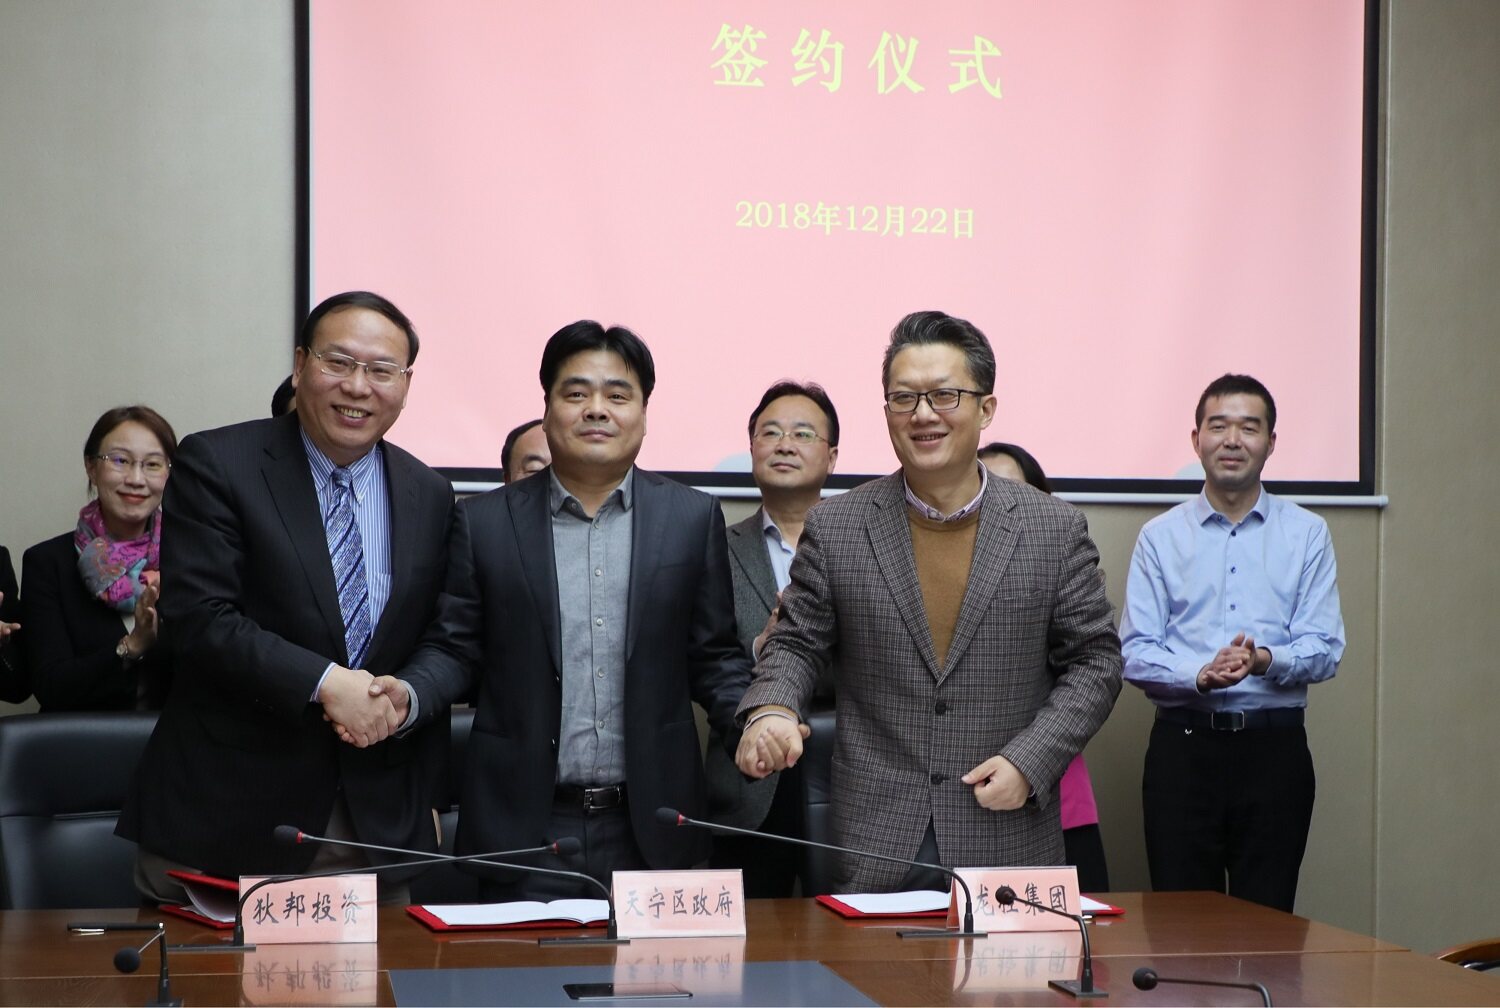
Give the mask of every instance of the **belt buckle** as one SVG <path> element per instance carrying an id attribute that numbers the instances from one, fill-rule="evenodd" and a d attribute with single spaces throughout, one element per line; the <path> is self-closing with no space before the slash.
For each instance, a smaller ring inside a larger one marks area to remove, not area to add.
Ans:
<path id="1" fill-rule="evenodd" d="M 1214 730 L 1237 732 L 1245 729 L 1245 711 L 1215 711 L 1210 713 L 1210 728 Z"/>
<path id="2" fill-rule="evenodd" d="M 618 786 L 607 786 L 595 788 L 583 788 L 583 807 L 586 812 L 605 810 L 617 807 L 620 803 L 620 792 Z"/>

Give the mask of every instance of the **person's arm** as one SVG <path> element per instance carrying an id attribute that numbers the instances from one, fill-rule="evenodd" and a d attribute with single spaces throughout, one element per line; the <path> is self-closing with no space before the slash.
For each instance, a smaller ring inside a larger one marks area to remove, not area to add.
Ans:
<path id="1" fill-rule="evenodd" d="M 28 589 L 22 601 L 22 627 L 31 688 L 43 711 L 127 709 L 135 705 L 136 677 L 115 652 L 120 640 L 126 636 L 123 623 L 116 618 L 100 621 L 118 624 L 118 631 L 102 640 L 70 619 L 69 595 L 78 596 L 85 591 L 75 569 L 61 568 L 45 543 L 26 551 L 23 557 L 23 579 Z M 110 614 L 98 603 L 105 618 Z"/>
<path id="2" fill-rule="evenodd" d="M 1029 726 L 1017 733 L 998 754 L 1025 779 L 1019 802 L 1000 807 L 1016 807 L 1032 794 L 1045 803 L 1066 767 L 1108 718 L 1121 688 L 1121 656 L 1095 548 L 1081 512 L 1071 512 L 1059 581 L 1048 632 L 1049 663 L 1055 678 L 1051 690 Z M 1013 800 L 1022 784 L 1001 776 L 998 782 Z M 979 787 L 983 764 L 972 772 Z"/>
<path id="3" fill-rule="evenodd" d="M 1336 563 L 1332 541 L 1326 524 L 1320 520 L 1309 532 L 1289 628 L 1290 644 L 1270 647 L 1258 645 L 1269 657 L 1269 663 L 1259 674 L 1279 686 L 1297 686 L 1323 681 L 1335 675 L 1345 647 L 1344 628 L 1338 591 Z"/>
<path id="4" fill-rule="evenodd" d="M 16 579 L 9 552 L 0 546 L 0 701 L 20 704 L 32 694 L 24 659 L 17 634 L 21 627 L 19 598 Z"/>
<path id="5" fill-rule="evenodd" d="M 1139 535 L 1129 568 L 1121 624 L 1124 680 L 1150 692 L 1156 700 L 1186 704 L 1202 696 L 1198 687 L 1200 673 L 1212 656 L 1174 654 L 1166 645 L 1167 627 L 1171 612 L 1171 600 L 1160 556 L 1161 545 L 1152 526 L 1147 525 Z"/>
<path id="6" fill-rule="evenodd" d="M 473 693 L 473 681 L 483 655 L 483 601 L 480 592 L 467 503 L 461 502 L 456 509 L 449 537 L 446 579 L 437 601 L 435 618 L 405 666 L 394 676 L 412 691 L 417 713 L 410 723 L 402 726 L 403 731 L 422 726 L 440 715 L 446 718 L 452 705 Z M 389 677 L 380 677 L 377 682 L 386 683 Z M 397 700 L 398 713 L 405 713 Z"/>
<path id="7" fill-rule="evenodd" d="M 749 682 L 751 663 L 742 646 L 737 632 L 732 583 L 723 516 L 716 500 L 707 502 L 706 536 L 703 542 L 701 576 L 689 619 L 688 658 L 692 673 L 690 687 L 693 699 L 704 711 L 710 724 L 720 735 L 730 753 L 738 742 L 739 734 L 736 712 Z"/>
<path id="8" fill-rule="evenodd" d="M 258 608 L 269 614 L 284 602 L 276 597 L 279 585 L 248 582 L 252 551 L 284 549 L 280 515 L 262 515 L 265 523 L 277 523 L 277 529 L 263 532 L 267 541 L 258 541 L 249 505 L 241 495 L 241 481 L 254 481 L 254 492 L 264 487 L 262 474 L 250 469 L 231 475 L 216 447 L 201 435 L 193 435 L 180 444 L 163 500 L 161 615 L 165 632 L 171 637 L 179 674 L 207 680 L 229 697 L 289 721 L 299 719 L 322 682 L 338 712 L 337 720 L 358 731 L 375 706 L 358 713 L 351 690 L 342 690 L 346 677 L 323 679 L 331 660 L 268 629 L 250 614 Z M 285 549 L 287 568 L 281 576 L 290 579 L 303 577 L 290 549 Z"/>
<path id="9" fill-rule="evenodd" d="M 808 514 L 791 569 L 790 582 L 781 595 L 778 622 L 767 639 L 737 714 L 748 724 L 735 757 L 741 772 L 756 779 L 795 764 L 800 758 L 807 729 L 799 717 L 823 670 L 829 666 L 838 634 L 837 619 L 827 571 L 819 513 L 815 509 Z"/>

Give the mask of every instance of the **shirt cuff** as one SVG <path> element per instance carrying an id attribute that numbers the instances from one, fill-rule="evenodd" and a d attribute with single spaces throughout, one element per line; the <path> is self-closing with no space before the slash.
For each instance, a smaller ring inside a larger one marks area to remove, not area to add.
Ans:
<path id="1" fill-rule="evenodd" d="M 403 680 L 398 680 L 407 692 L 409 711 L 408 716 L 395 733 L 396 737 L 402 737 L 416 724 L 420 714 L 419 701 L 415 690 Z"/>
<path id="2" fill-rule="evenodd" d="M 336 662 L 329 662 L 317 682 L 310 698 L 308 702 L 318 703 L 321 688 L 329 674 L 336 667 Z"/>

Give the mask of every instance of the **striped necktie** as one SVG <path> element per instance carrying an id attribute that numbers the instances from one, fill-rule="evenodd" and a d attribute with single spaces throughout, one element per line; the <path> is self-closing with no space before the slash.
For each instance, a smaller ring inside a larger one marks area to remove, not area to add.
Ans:
<path id="1" fill-rule="evenodd" d="M 349 668 L 359 670 L 362 666 L 372 634 L 368 585 L 365 570 L 361 535 L 354 513 L 350 471 L 344 468 L 335 468 L 332 472 L 332 494 L 326 522 L 326 534 L 345 631 L 346 648 Z"/>

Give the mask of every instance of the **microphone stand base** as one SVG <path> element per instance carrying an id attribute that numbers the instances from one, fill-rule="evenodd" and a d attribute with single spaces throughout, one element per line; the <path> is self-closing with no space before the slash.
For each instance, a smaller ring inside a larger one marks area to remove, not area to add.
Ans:
<path id="1" fill-rule="evenodd" d="M 257 947 L 253 944 L 225 942 L 221 943 L 197 944 L 184 944 L 168 946 L 168 951 L 172 953 L 182 952 L 189 953 L 207 952 L 212 953 L 238 953 L 253 952 Z"/>
<path id="2" fill-rule="evenodd" d="M 896 931 L 898 937 L 902 938 L 923 939 L 935 939 L 948 938 L 961 939 L 984 938 L 988 936 L 986 932 L 967 931 L 956 929 L 905 929 Z"/>
<path id="3" fill-rule="evenodd" d="M 544 937 L 537 940 L 538 946 L 567 945 L 619 945 L 630 944 L 630 939 L 614 937 L 585 935 L 579 936 Z"/>
<path id="4" fill-rule="evenodd" d="M 1054 980 L 1049 982 L 1049 986 L 1070 994 L 1078 998 L 1108 998 L 1107 992 L 1100 988 L 1091 986 L 1088 990 L 1083 990 L 1081 981 L 1071 980 Z"/>

